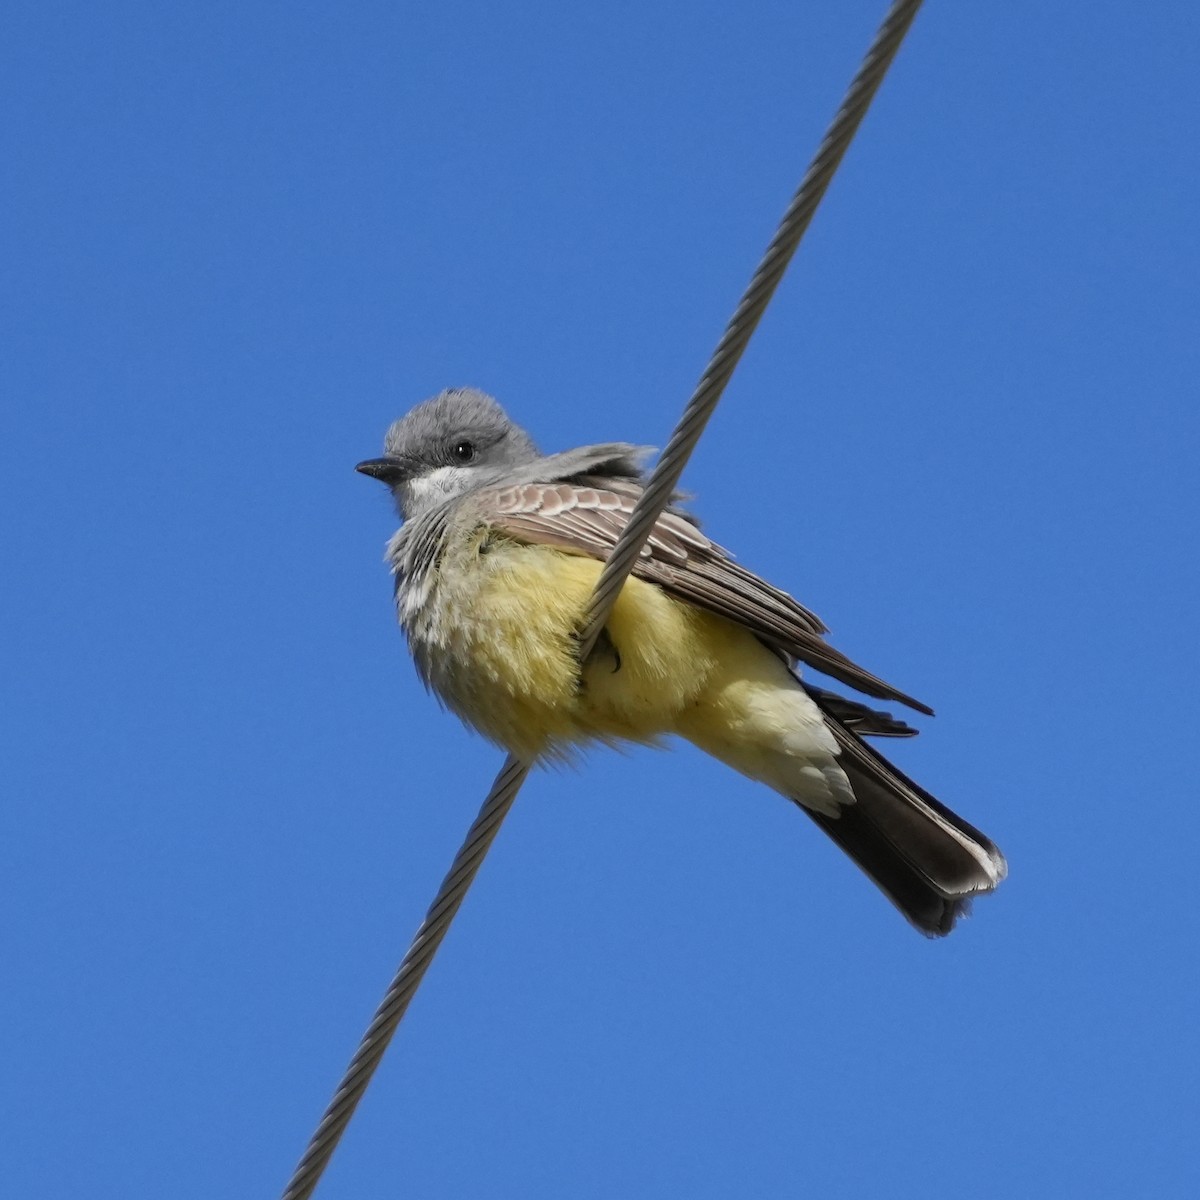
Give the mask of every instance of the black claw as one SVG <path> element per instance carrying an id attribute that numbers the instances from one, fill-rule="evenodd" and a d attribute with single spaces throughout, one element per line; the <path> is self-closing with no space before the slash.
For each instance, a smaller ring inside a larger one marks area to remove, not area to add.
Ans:
<path id="1" fill-rule="evenodd" d="M 602 629 L 597 638 L 588 661 L 593 661 L 602 655 L 611 655 L 614 661 L 611 673 L 616 674 L 622 667 L 622 658 L 619 651 L 612 641 L 606 629 Z M 582 691 L 585 686 L 583 671 L 585 664 L 581 661 L 579 665 L 579 672 L 577 684 L 578 691 Z M 581 635 L 577 632 L 572 635 L 576 646 L 576 656 L 578 659 L 578 645 Z"/>
<path id="2" fill-rule="evenodd" d="M 616 662 L 611 672 L 615 674 L 620 670 L 622 662 L 620 652 L 612 641 L 607 628 L 603 628 L 598 637 L 593 651 L 594 655 L 600 652 L 611 655 Z"/>

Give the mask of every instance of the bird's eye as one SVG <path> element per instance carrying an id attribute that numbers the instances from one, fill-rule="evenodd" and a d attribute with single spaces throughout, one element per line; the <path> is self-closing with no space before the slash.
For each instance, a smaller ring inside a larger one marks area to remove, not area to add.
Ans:
<path id="1" fill-rule="evenodd" d="M 466 463 L 472 461 L 476 455 L 476 449 L 474 444 L 470 441 L 464 439 L 457 442 L 453 445 L 452 450 L 453 456 L 460 462 Z"/>

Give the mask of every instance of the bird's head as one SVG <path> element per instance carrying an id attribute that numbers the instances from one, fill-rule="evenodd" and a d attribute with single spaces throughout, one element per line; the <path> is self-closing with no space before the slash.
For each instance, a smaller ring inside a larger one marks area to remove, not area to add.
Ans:
<path id="1" fill-rule="evenodd" d="M 501 478 L 508 470 L 538 459 L 538 450 L 529 435 L 513 422 L 494 399 L 475 388 L 448 389 L 416 406 L 387 430 L 383 456 L 356 464 L 356 470 L 379 480 L 391 489 L 402 517 L 409 521 L 441 502 Z"/>

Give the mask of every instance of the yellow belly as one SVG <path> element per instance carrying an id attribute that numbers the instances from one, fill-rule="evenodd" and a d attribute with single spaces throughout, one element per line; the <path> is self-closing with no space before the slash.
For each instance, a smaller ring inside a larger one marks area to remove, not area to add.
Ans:
<path id="1" fill-rule="evenodd" d="M 527 758 L 564 756 L 572 746 L 591 740 L 649 742 L 677 733 L 746 775 L 829 812 L 844 799 L 825 777 L 837 752 L 820 714 L 782 661 L 743 627 L 675 600 L 655 586 L 631 577 L 624 586 L 606 626 L 607 637 L 581 674 L 575 636 L 602 564 L 550 548 L 523 545 L 480 531 L 447 553 L 441 562 L 426 632 L 409 634 L 426 675 L 443 701 L 467 722 L 504 747 Z"/>
<path id="2" fill-rule="evenodd" d="M 436 691 L 454 711 L 495 741 L 521 754 L 561 751 L 568 743 L 589 739 L 649 741 L 675 730 L 680 713 L 699 698 L 714 667 L 714 626 L 728 624 L 671 598 L 657 588 L 634 578 L 627 580 L 605 629 L 620 661 L 603 644 L 581 677 L 575 636 L 602 567 L 599 561 L 480 535 L 442 560 L 436 590 L 437 631 L 426 648 L 413 644 Z"/>

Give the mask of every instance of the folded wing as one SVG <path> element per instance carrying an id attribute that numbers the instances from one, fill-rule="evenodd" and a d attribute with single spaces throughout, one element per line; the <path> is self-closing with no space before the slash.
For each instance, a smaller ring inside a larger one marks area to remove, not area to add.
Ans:
<path id="1" fill-rule="evenodd" d="M 855 664 L 823 640 L 826 628 L 815 614 L 734 561 L 724 549 L 707 537 L 687 514 L 671 508 L 659 517 L 631 573 L 659 586 L 674 597 L 742 625 L 787 658 L 803 662 L 869 696 L 897 701 L 929 715 L 933 710 Z M 476 496 L 486 521 L 518 541 L 553 546 L 563 551 L 605 561 L 629 519 L 641 489 L 636 482 L 581 475 L 569 480 L 525 483 L 483 491 Z"/>

